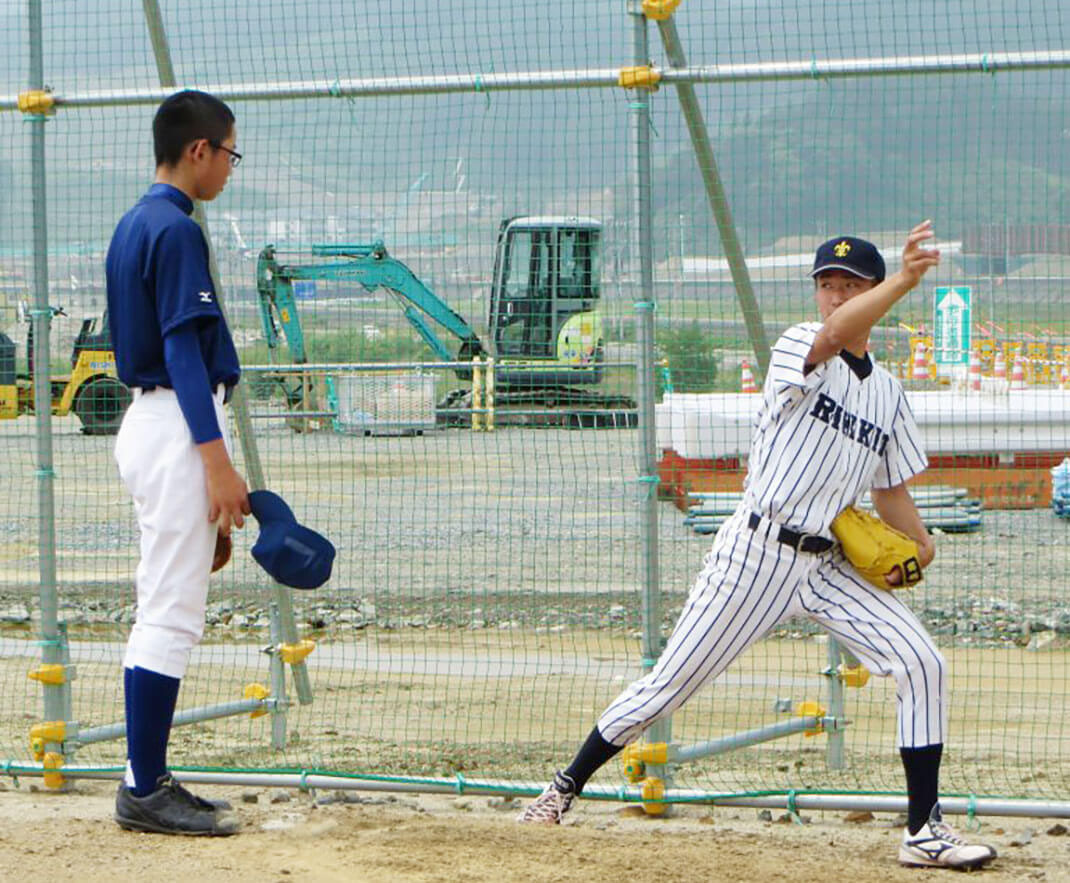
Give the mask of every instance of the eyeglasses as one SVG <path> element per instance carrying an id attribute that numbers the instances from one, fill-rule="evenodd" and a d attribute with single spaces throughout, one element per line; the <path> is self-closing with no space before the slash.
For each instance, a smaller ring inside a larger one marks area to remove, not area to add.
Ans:
<path id="1" fill-rule="evenodd" d="M 209 140 L 208 143 L 213 147 L 229 154 L 229 161 L 231 166 L 235 168 L 239 165 L 242 159 L 242 154 L 227 147 L 220 143 L 219 141 Z"/>

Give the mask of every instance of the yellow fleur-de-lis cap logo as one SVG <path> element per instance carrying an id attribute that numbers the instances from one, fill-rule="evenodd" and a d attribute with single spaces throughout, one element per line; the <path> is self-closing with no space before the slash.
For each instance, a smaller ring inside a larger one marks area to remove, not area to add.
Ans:
<path id="1" fill-rule="evenodd" d="M 839 242 L 834 248 L 835 255 L 839 258 L 843 258 L 851 251 L 851 244 L 844 240 Z"/>

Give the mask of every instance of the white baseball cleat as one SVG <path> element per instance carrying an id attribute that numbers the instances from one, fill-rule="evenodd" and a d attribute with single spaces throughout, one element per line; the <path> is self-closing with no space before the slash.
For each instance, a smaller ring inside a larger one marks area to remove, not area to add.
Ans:
<path id="1" fill-rule="evenodd" d="M 898 856 L 899 861 L 902 865 L 921 867 L 939 867 L 963 870 L 972 870 L 982 868 L 997 857 L 996 849 L 986 845 L 969 843 L 950 826 L 943 822 L 937 805 L 929 821 L 916 834 L 910 835 L 908 828 L 904 833 Z"/>
<path id="2" fill-rule="evenodd" d="M 550 824 L 560 824 L 565 813 L 569 811 L 576 796 L 575 783 L 570 777 L 559 771 L 555 774 L 553 782 L 537 797 L 528 805 L 517 821 L 523 823 Z"/>

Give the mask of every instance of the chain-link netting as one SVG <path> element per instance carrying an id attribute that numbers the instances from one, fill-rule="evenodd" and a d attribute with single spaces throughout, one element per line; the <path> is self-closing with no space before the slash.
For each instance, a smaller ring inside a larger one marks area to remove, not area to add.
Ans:
<path id="1" fill-rule="evenodd" d="M 43 21 L 44 82 L 58 101 L 44 121 L 15 101 L 29 86 L 30 22 L 25 7 L 0 9 L 6 51 L 0 57 L 0 400 L 4 493 L 0 518 L 0 758 L 31 763 L 30 729 L 42 716 L 42 626 L 43 500 L 54 494 L 56 604 L 70 653 L 68 734 L 66 764 L 120 766 L 121 658 L 133 611 L 138 526 L 111 453 L 128 394 L 116 381 L 105 321 L 104 256 L 116 221 L 153 180 L 151 118 L 161 97 L 161 52 L 170 58 L 177 86 L 212 90 L 234 108 L 241 161 L 220 198 L 203 205 L 229 321 L 244 368 L 235 457 L 339 548 L 333 576 L 323 589 L 289 595 L 297 638 L 316 642 L 305 661 L 313 701 L 302 705 L 282 653 L 289 611 L 249 553 L 256 525 L 238 536 L 233 562 L 213 579 L 206 629 L 179 698 L 185 712 L 264 696 L 266 716 L 232 715 L 176 727 L 170 757 L 176 766 L 534 782 L 566 762 L 608 702 L 645 669 L 680 612 L 717 527 L 739 501 L 768 346 L 791 324 L 818 317 L 808 274 L 818 242 L 845 233 L 873 239 L 894 269 L 908 228 L 931 217 L 944 260 L 873 331 L 872 354 L 904 382 L 931 460 L 914 494 L 939 547 L 936 562 L 907 599 L 949 660 L 952 716 L 942 785 L 957 793 L 1059 799 L 1068 789 L 1067 522 L 1052 512 L 1052 470 L 1069 454 L 1070 173 L 1064 115 L 1070 24 L 1061 4 L 763 3 L 681 5 L 671 18 L 692 80 L 673 80 L 661 26 L 646 24 L 647 58 L 637 55 L 638 3 L 396 3 L 367 9 L 312 0 L 163 3 L 156 52 L 142 2 L 46 3 Z M 847 694 L 843 768 L 829 768 L 825 736 L 794 735 L 678 766 L 673 783 L 707 793 L 778 790 L 901 791 L 893 681 L 875 677 Z M 672 741 L 687 745 L 777 724 L 830 699 L 828 638 L 817 626 L 795 619 L 778 627 L 672 717 Z M 35 186 L 47 205 L 47 296 L 34 284 Z M 33 412 L 32 374 L 51 379 L 51 468 Z M 616 86 L 617 71 L 649 64 L 666 77 L 656 91 Z M 32 364 L 32 329 L 50 327 L 48 365 Z M 690 135 L 680 89 L 696 94 L 703 136 Z M 710 206 L 721 201 L 743 258 L 737 261 Z M 31 140 L 44 128 L 45 179 L 34 177 Z M 472 373 L 473 340 L 496 362 Z M 654 287 L 644 291 L 641 256 L 649 246 Z M 641 322 L 653 302 L 653 338 L 645 350 Z M 616 763 L 593 783 L 626 784 Z M 717 168 L 696 161 L 706 138 Z"/>

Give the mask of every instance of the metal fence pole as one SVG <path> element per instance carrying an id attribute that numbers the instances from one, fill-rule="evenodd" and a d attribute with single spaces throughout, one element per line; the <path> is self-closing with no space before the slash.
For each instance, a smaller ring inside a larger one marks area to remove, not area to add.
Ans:
<path id="1" fill-rule="evenodd" d="M 845 698 L 845 687 L 840 668 L 843 661 L 839 643 L 833 635 L 828 635 L 827 657 L 828 663 L 826 672 L 829 690 L 829 706 L 828 715 L 836 722 L 834 728 L 826 730 L 827 741 L 826 750 L 826 765 L 828 769 L 841 770 L 846 768 L 845 749 L 845 734 L 844 730 L 846 723 Z"/>
<path id="2" fill-rule="evenodd" d="M 53 439 L 51 428 L 50 335 L 51 312 L 49 306 L 45 139 L 46 115 L 39 113 L 26 116 L 30 126 L 34 281 L 34 306 L 31 312 L 33 336 L 33 382 L 37 461 L 40 633 L 42 664 L 65 665 L 68 660 L 65 630 L 59 627 L 56 576 Z M 29 90 L 44 90 L 42 0 L 29 0 Z M 66 670 L 61 684 L 43 682 L 44 716 L 47 721 L 69 721 L 71 716 L 70 694 Z M 62 751 L 60 743 L 46 743 L 46 752 Z"/>
<path id="3" fill-rule="evenodd" d="M 640 481 L 644 483 L 639 515 L 641 590 L 642 665 L 645 671 L 652 668 L 662 650 L 658 547 L 657 455 L 655 425 L 655 342 L 651 186 L 650 90 L 636 89 L 630 100 L 633 186 L 632 190 L 633 244 L 639 261 L 640 301 L 635 304 L 637 315 L 638 365 L 637 374 Z M 638 0 L 628 0 L 627 14 L 632 15 L 634 62 L 638 67 L 647 64 L 649 56 L 647 21 Z M 654 723 L 645 734 L 649 742 L 668 742 L 671 737 L 671 719 L 665 718 Z M 669 767 L 650 765 L 649 772 L 669 785 Z"/>
<path id="4" fill-rule="evenodd" d="M 235 389 L 231 402 L 243 455 L 247 480 L 251 490 L 263 489 L 265 485 L 262 466 L 253 431 L 244 387 L 240 383 Z M 170 49 L 157 0 L 143 0 L 146 22 L 152 43 L 161 85 L 167 87 L 177 86 Z M 298 639 L 289 590 L 277 583 L 272 582 L 273 602 L 278 605 L 283 642 L 294 645 Z M 209 251 L 209 268 L 219 307 L 226 321 L 226 314 L 224 293 L 203 207 L 199 201 L 194 201 L 193 217 L 203 230 Z M 313 699 L 310 680 L 304 661 L 291 664 L 298 701 L 302 704 L 310 704 Z"/>
<path id="5" fill-rule="evenodd" d="M 753 350 L 763 379 L 767 373 L 770 357 L 770 347 L 766 337 L 759 306 L 752 286 L 730 207 L 723 185 L 700 105 L 693 83 L 681 81 L 675 83 L 678 98 L 689 133 L 711 210 L 714 216 Z M 669 63 L 673 69 L 687 68 L 687 61 L 673 17 L 657 22 Z"/>
<path id="6" fill-rule="evenodd" d="M 917 75 L 981 75 L 989 77 L 996 73 L 1070 69 L 1070 49 L 1025 52 L 982 52 L 921 56 L 788 60 L 775 62 L 699 65 L 680 68 L 656 69 L 663 84 L 689 83 L 720 84 L 876 78 Z M 204 88 L 224 100 L 284 101 L 307 98 L 332 100 L 381 96 L 451 94 L 523 90 L 619 88 L 620 68 L 582 69 L 572 70 L 501 72 L 488 71 L 451 74 L 327 78 L 307 81 L 215 83 Z M 56 106 L 80 107 L 131 106 L 139 104 L 157 104 L 169 95 L 167 89 L 149 88 L 98 89 L 55 93 Z M 17 95 L 0 94 L 0 111 L 17 109 Z"/>

